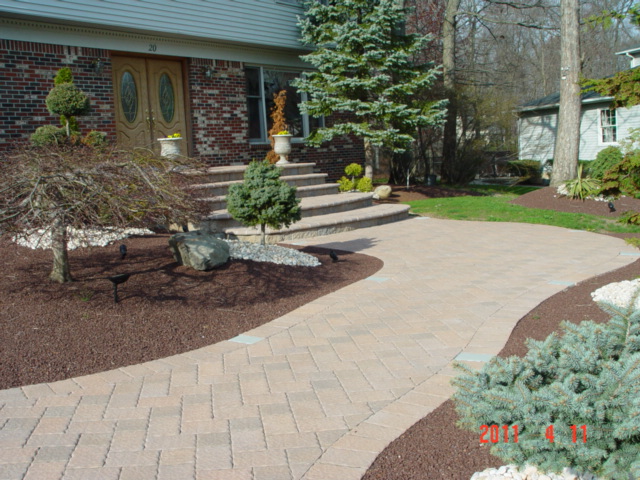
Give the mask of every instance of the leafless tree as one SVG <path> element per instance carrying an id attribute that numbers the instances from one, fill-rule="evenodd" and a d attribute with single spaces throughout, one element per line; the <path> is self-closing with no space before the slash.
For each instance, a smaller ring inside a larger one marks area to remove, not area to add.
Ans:
<path id="1" fill-rule="evenodd" d="M 156 225 L 183 224 L 190 219 L 199 219 L 205 203 L 195 199 L 185 187 L 186 177 L 178 171 L 180 166 L 187 168 L 185 160 L 160 157 L 146 150 L 125 151 L 64 144 L 43 148 L 25 148 L 5 155 L 0 160 L 0 224 L 6 231 L 27 236 L 39 230 L 52 235 L 53 264 L 50 279 L 62 283 L 72 280 L 67 253 L 67 228 L 149 227 Z M 189 161 L 188 166 L 192 168 L 193 162 Z"/>

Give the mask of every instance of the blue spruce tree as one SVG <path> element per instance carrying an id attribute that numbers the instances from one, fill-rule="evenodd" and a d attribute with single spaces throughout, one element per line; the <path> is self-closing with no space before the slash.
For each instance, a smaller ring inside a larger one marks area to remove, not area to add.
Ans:
<path id="1" fill-rule="evenodd" d="M 335 119 L 332 125 L 319 128 L 307 139 L 309 144 L 318 145 L 339 135 L 352 134 L 363 139 L 365 143 L 365 175 L 371 178 L 374 153 L 372 147 L 384 146 L 396 152 L 404 152 L 413 141 L 418 127 L 440 125 L 444 122 L 445 101 L 426 102 L 422 93 L 433 85 L 440 70 L 429 64 L 420 64 L 415 61 L 429 40 L 429 36 L 408 35 L 403 32 L 404 11 L 395 0 L 353 0 L 329 1 L 326 5 L 316 0 L 305 0 L 306 15 L 300 22 L 303 43 L 313 48 L 313 52 L 301 58 L 317 69 L 296 81 L 297 90 L 307 93 L 309 99 L 301 104 L 301 111 L 312 116 L 327 116 L 336 113 L 348 114 Z"/>

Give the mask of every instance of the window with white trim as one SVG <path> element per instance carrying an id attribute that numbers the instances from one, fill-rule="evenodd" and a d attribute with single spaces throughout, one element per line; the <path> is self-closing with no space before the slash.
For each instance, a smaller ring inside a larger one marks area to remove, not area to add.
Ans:
<path id="1" fill-rule="evenodd" d="M 300 138 L 307 137 L 311 131 L 324 125 L 324 119 L 301 114 L 298 104 L 306 98 L 305 94 L 301 94 L 290 84 L 303 73 L 301 72 L 269 69 L 262 67 L 247 67 L 245 71 L 246 77 L 247 101 L 249 120 L 249 137 L 251 142 L 267 142 L 268 132 L 273 123 L 269 114 L 274 105 L 274 95 L 284 89 L 287 93 L 287 98 L 285 106 L 285 115 L 288 129 L 293 136 Z"/>
<path id="2" fill-rule="evenodd" d="M 613 143 L 617 143 L 617 118 L 615 109 L 601 109 L 600 112 L 600 141 L 604 144 Z"/>

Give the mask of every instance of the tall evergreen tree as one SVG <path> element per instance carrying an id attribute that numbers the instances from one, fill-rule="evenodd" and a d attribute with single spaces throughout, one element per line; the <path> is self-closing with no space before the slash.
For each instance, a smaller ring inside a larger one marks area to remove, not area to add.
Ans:
<path id="1" fill-rule="evenodd" d="M 420 126 L 442 125 L 445 114 L 445 101 L 426 101 L 418 94 L 431 87 L 440 71 L 431 64 L 418 64 L 413 62 L 430 37 L 405 34 L 403 30 L 404 12 L 395 0 L 353 0 L 329 1 L 326 5 L 316 0 L 305 0 L 306 15 L 300 22 L 303 43 L 316 49 L 301 58 L 317 69 L 296 81 L 296 88 L 308 94 L 308 100 L 301 104 L 301 112 L 314 116 L 331 115 L 335 113 L 346 113 L 334 119 L 332 124 L 318 129 L 309 136 L 308 143 L 318 145 L 339 135 L 354 134 L 365 141 L 365 175 L 371 178 L 374 153 L 373 147 L 385 147 L 397 152 L 405 151 L 415 138 L 416 129 Z"/>

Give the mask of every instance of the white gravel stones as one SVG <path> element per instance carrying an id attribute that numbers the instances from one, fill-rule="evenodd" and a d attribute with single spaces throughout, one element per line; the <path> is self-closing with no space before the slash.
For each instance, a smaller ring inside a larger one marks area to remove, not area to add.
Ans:
<path id="1" fill-rule="evenodd" d="M 228 241 L 230 248 L 230 257 L 233 259 L 243 259 L 261 262 L 269 262 L 279 264 L 294 266 L 302 266 L 315 267 L 321 264 L 317 258 L 313 256 L 291 248 L 287 248 L 275 245 L 262 245 L 248 242 Z"/>
<path id="2" fill-rule="evenodd" d="M 635 295 L 635 298 L 634 309 L 640 309 L 640 296 L 638 292 L 640 288 L 640 279 L 636 279 L 636 280 L 624 281 L 607 284 L 591 293 L 592 299 L 596 302 L 601 302 L 608 303 L 621 308 L 627 308 L 631 303 Z"/>
<path id="3" fill-rule="evenodd" d="M 487 469 L 481 472 L 476 472 L 471 478 L 471 480 L 599 480 L 594 475 L 587 473 L 581 476 L 572 469 L 568 468 L 563 469 L 561 474 L 548 473 L 540 472 L 535 466 L 529 465 L 520 470 L 514 465 L 508 465 L 497 468 L 493 468 Z"/>
<path id="4" fill-rule="evenodd" d="M 287 248 L 275 245 L 263 245 L 245 242 L 225 240 L 230 246 L 230 258 L 235 259 L 253 260 L 259 262 L 267 262 L 292 266 L 300 266 L 315 267 L 321 265 L 320 261 L 315 257 L 292 248 Z M 82 247 L 95 246 L 105 246 L 129 236 L 154 234 L 151 230 L 133 228 L 121 230 L 116 229 L 106 230 L 91 229 L 83 230 L 78 230 L 70 228 L 68 232 L 69 237 L 68 246 L 69 250 Z M 43 230 L 39 230 L 27 236 L 14 236 L 12 240 L 20 245 L 33 249 L 47 249 L 51 247 L 51 233 Z"/>
<path id="5" fill-rule="evenodd" d="M 68 242 L 67 249 L 72 250 L 78 248 L 93 246 L 106 246 L 113 242 L 135 235 L 144 235 L 153 234 L 151 230 L 137 228 L 119 229 L 89 229 L 81 230 L 70 228 L 68 230 Z M 51 247 L 51 232 L 41 229 L 27 235 L 12 236 L 12 240 L 18 244 L 33 249 L 47 249 Z"/>

